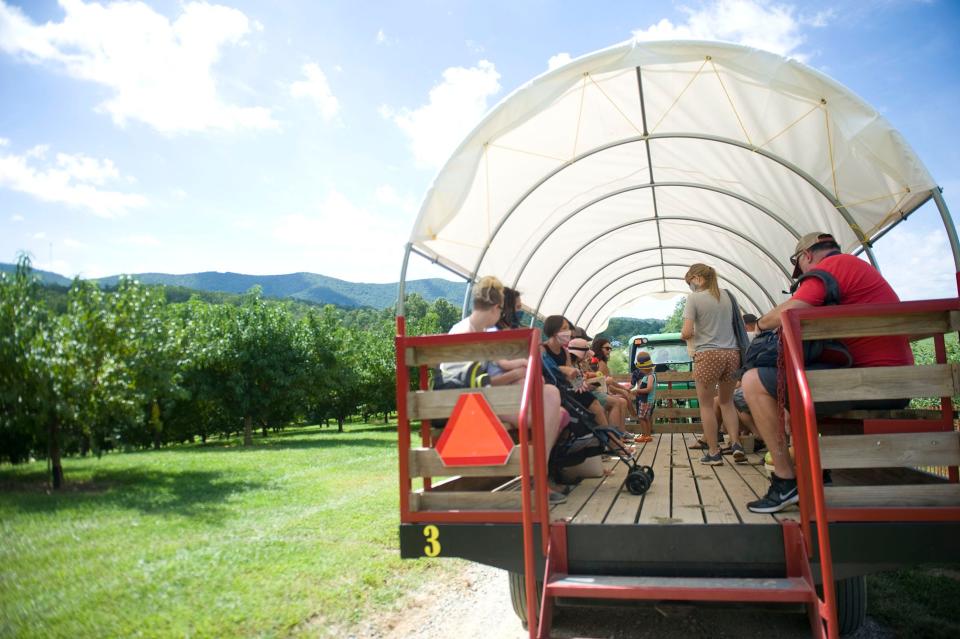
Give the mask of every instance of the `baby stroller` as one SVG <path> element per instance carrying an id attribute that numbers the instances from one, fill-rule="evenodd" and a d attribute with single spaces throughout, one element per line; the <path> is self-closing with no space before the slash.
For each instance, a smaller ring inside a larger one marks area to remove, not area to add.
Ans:
<path id="1" fill-rule="evenodd" d="M 600 426 L 596 422 L 592 413 L 578 401 L 574 390 L 563 376 L 545 366 L 544 373 L 548 380 L 558 388 L 562 406 L 570 415 L 570 423 L 561 434 L 550 455 L 549 465 L 552 478 L 560 483 L 560 471 L 564 468 L 579 464 L 589 457 L 605 453 L 614 455 L 629 468 L 625 484 L 628 490 L 635 495 L 641 495 L 648 491 L 654 479 L 654 470 L 648 466 L 639 465 L 625 446 L 620 434 L 614 429 Z"/>

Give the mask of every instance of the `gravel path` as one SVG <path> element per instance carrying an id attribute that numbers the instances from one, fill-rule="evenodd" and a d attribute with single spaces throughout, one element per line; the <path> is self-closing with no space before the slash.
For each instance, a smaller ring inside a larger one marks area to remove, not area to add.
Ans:
<path id="1" fill-rule="evenodd" d="M 511 609 L 506 571 L 452 559 L 458 563 L 458 569 L 449 577 L 424 584 L 422 591 L 403 600 L 393 612 L 365 622 L 340 635 L 358 639 L 527 639 L 528 635 Z M 810 629 L 804 613 L 768 612 L 763 610 L 680 605 L 656 606 L 647 604 L 629 608 L 562 608 L 555 613 L 552 636 L 558 639 L 569 639 L 575 637 L 689 639 L 697 637 L 751 639 L 781 638 L 788 639 L 810 637 Z M 858 639 L 889 639 L 895 635 L 868 618 L 867 622 L 853 638 Z"/>

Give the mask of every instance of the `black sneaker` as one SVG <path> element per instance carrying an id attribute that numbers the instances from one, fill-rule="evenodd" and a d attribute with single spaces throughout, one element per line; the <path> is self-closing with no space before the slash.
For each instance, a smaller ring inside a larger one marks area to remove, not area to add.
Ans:
<path id="1" fill-rule="evenodd" d="M 756 513 L 773 513 L 778 512 L 793 504 L 798 503 L 799 498 L 796 479 L 783 479 L 771 474 L 771 486 L 766 495 L 760 499 L 746 504 L 749 511 Z"/>

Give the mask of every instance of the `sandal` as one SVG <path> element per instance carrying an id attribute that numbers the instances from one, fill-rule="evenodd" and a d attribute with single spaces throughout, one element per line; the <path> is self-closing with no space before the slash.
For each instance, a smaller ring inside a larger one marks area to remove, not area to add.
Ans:
<path id="1" fill-rule="evenodd" d="M 689 446 L 689 449 L 694 450 L 708 450 L 709 446 L 702 438 L 698 438 L 695 444 Z"/>

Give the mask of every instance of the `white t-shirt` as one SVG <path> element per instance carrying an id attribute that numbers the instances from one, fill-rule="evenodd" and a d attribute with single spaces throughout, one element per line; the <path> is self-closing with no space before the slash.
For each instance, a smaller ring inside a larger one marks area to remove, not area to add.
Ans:
<path id="1" fill-rule="evenodd" d="M 451 378 L 459 376 L 473 362 L 468 361 L 464 362 L 448 362 L 439 364 L 441 371 L 445 378 Z M 452 326 L 447 334 L 460 334 L 476 332 L 470 322 L 470 316 L 468 315 Z M 494 326 L 486 329 L 486 332 L 493 332 L 498 329 Z"/>
<path id="2" fill-rule="evenodd" d="M 732 305 L 730 299 L 725 290 L 721 290 L 719 301 L 708 291 L 701 291 L 693 292 L 688 295 L 684 311 L 683 318 L 692 320 L 694 324 L 694 336 L 693 341 L 696 352 L 719 349 L 734 349 L 738 348 L 732 325 Z"/>

